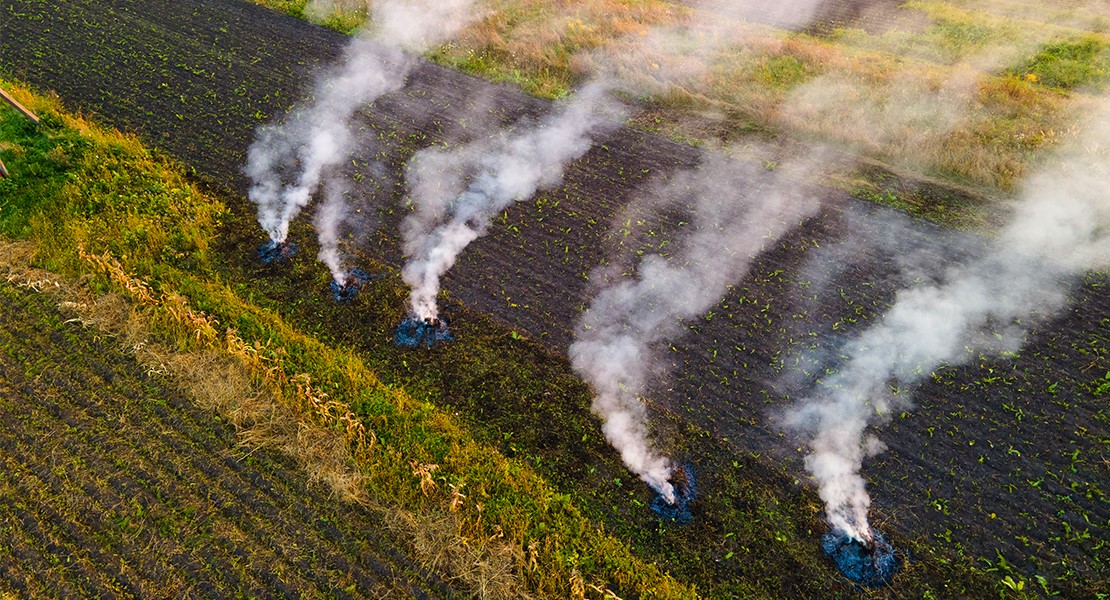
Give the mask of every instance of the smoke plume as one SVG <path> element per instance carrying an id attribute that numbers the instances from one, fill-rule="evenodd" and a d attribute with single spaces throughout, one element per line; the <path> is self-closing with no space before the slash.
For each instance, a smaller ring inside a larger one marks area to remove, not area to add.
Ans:
<path id="1" fill-rule="evenodd" d="M 412 52 L 423 52 L 457 35 L 461 30 L 485 16 L 483 12 L 473 9 L 474 0 L 373 0 L 373 29 L 376 37 Z"/>
<path id="2" fill-rule="evenodd" d="M 343 263 L 343 256 L 339 249 L 340 233 L 340 226 L 346 219 L 348 212 L 348 206 L 344 198 L 347 192 L 347 186 L 340 180 L 329 180 L 325 187 L 325 202 L 319 208 L 314 216 L 314 225 L 317 232 L 319 245 L 318 259 L 326 265 L 331 273 L 334 281 L 341 284 L 346 282 L 347 270 Z"/>
<path id="3" fill-rule="evenodd" d="M 1069 289 L 1086 270 L 1110 267 L 1110 119 L 1110 104 L 1104 99 L 1093 113 L 1085 131 L 1024 182 L 1010 222 L 981 257 L 950 270 L 939 283 L 904 289 L 878 324 L 861 334 L 846 350 L 848 358 L 834 375 L 820 382 L 820 389 L 787 413 L 785 423 L 811 436 L 805 466 L 817 481 L 830 525 L 863 542 L 872 536 L 867 517 L 870 501 L 860 469 L 864 458 L 883 449 L 879 440 L 864 433 L 869 425 L 886 420 L 891 412 L 909 405 L 909 393 L 893 394 L 890 390 L 916 384 L 941 365 L 961 363 L 981 351 L 999 348 L 998 335 L 1005 350 L 1019 349 L 1025 331 L 1021 323 L 1051 316 L 1067 304 Z"/>
<path id="4" fill-rule="evenodd" d="M 620 108 L 608 96 L 602 84 L 587 85 L 555 112 L 535 126 L 516 133 L 501 133 L 498 137 L 469 144 L 451 152 L 435 147 L 420 151 L 410 162 L 408 179 L 414 211 L 401 223 L 407 261 L 402 270 L 403 279 L 411 287 L 410 304 L 413 314 L 421 319 L 435 319 L 438 313 L 436 298 L 440 289 L 440 278 L 455 262 L 460 252 L 472 241 L 485 234 L 491 219 L 514 202 L 531 197 L 537 190 L 560 183 L 567 164 L 580 157 L 590 148 L 592 137 L 619 124 Z"/>
<path id="5" fill-rule="evenodd" d="M 285 242 L 291 222 L 310 201 L 327 169 L 333 168 L 344 160 L 354 143 L 350 122 L 356 110 L 384 94 L 401 89 L 413 58 L 367 39 L 355 38 L 345 50 L 340 67 L 322 78 L 317 84 L 313 104 L 295 109 L 283 123 L 262 127 L 249 150 L 245 172 L 252 181 L 247 197 L 258 206 L 259 223 L 274 242 Z"/>
<path id="6" fill-rule="evenodd" d="M 692 213 L 679 251 L 668 259 L 656 254 L 647 255 L 638 263 L 634 277 L 621 277 L 621 267 L 599 267 L 591 276 L 601 287 L 583 315 L 576 330 L 576 338 L 568 351 L 574 368 L 594 389 L 593 410 L 601 416 L 606 439 L 618 450 L 627 467 L 672 503 L 675 491 L 668 480 L 673 470 L 671 460 L 654 449 L 649 441 L 646 410 L 641 397 L 658 372 L 657 347 L 678 337 L 683 330 L 683 321 L 700 315 L 721 299 L 729 285 L 743 277 L 755 256 L 817 209 L 818 203 L 795 176 L 809 167 L 800 162 L 771 171 L 709 155 L 698 169 L 677 174 L 658 195 L 667 202 L 686 207 Z"/>
<path id="7" fill-rule="evenodd" d="M 441 42 L 480 16 L 469 10 L 472 0 L 452 0 L 448 2 L 430 2 L 426 0 L 382 0 L 374 2 L 372 28 L 374 40 L 356 36 L 345 49 L 339 64 L 319 79 L 311 101 L 293 110 L 283 122 L 260 128 L 248 152 L 248 161 L 244 171 L 251 181 L 247 197 L 258 206 L 258 221 L 273 242 L 282 243 L 287 238 L 290 223 L 311 200 L 325 178 L 334 177 L 334 168 L 345 160 L 357 141 L 352 131 L 352 119 L 359 108 L 402 87 L 417 59 L 400 50 L 419 52 Z M 321 236 L 334 235 L 340 223 L 327 221 L 328 217 L 342 218 L 341 195 L 331 195 L 331 207 L 317 215 L 316 224 Z M 333 245 L 327 256 L 332 256 L 339 250 Z"/>

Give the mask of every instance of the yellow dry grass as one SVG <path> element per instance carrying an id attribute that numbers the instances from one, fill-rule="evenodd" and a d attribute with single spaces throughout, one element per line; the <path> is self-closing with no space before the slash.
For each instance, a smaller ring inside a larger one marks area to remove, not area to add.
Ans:
<path id="1" fill-rule="evenodd" d="M 496 80 L 513 81 L 532 94 L 548 97 L 564 95 L 589 75 L 576 60 L 582 54 L 626 38 L 637 38 L 647 34 L 649 26 L 677 22 L 688 11 L 682 7 L 653 0 L 593 0 L 550 2 L 535 0 L 492 0 L 482 5 L 488 16 L 465 30 L 458 38 L 437 51 L 434 55 L 441 61 Z"/>
<path id="2" fill-rule="evenodd" d="M 494 600 L 526 599 L 532 597 L 520 583 L 523 577 L 522 568 L 528 562 L 525 553 L 519 546 L 504 542 L 500 536 L 488 537 L 476 536 L 455 511 L 437 512 L 417 518 L 414 514 L 397 511 L 391 514 L 386 524 L 400 537 L 412 540 L 413 548 L 426 564 L 437 572 L 446 574 L 447 579 L 461 582 L 479 598 Z"/>

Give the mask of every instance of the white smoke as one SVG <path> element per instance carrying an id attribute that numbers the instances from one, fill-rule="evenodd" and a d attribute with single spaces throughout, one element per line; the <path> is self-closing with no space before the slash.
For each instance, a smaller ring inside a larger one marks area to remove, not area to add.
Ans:
<path id="1" fill-rule="evenodd" d="M 335 282 L 340 285 L 346 283 L 348 272 L 344 265 L 343 254 L 339 250 L 340 232 L 340 226 L 345 220 L 348 214 L 348 208 L 345 198 L 347 187 L 341 180 L 329 180 L 325 188 L 325 201 L 319 208 L 314 216 L 314 225 L 317 232 L 319 246 L 318 259 L 324 263 L 329 269 Z"/>
<path id="2" fill-rule="evenodd" d="M 1001 329 L 1007 350 L 1019 348 L 1025 331 L 1019 324 L 1033 318 L 1050 316 L 1065 306 L 1070 285 L 1088 269 L 1110 268 L 1110 102 L 1103 100 L 1091 116 L 1085 132 L 1024 183 L 1011 221 L 981 258 L 950 270 L 940 283 L 903 290 L 879 323 L 862 334 L 849 348 L 846 363 L 833 375 L 821 383 L 822 389 L 787 413 L 785 423 L 812 436 L 805 465 L 817 481 L 830 525 L 862 541 L 872 537 L 867 515 L 870 501 L 859 469 L 874 444 L 864 436 L 867 426 L 884 420 L 896 409 L 909 405 L 909 393 L 893 394 L 890 388 L 915 384 L 943 364 L 959 363 L 992 346 L 985 331 Z"/>
<path id="3" fill-rule="evenodd" d="M 470 10 L 471 0 L 451 0 L 443 3 L 424 0 L 378 0 L 373 4 L 373 40 L 356 36 L 345 49 L 339 65 L 319 79 L 311 102 L 293 110 L 283 122 L 262 127 L 248 151 L 248 162 L 243 171 L 252 180 L 247 197 L 258 206 L 258 221 L 273 242 L 285 242 L 291 222 L 310 201 L 329 172 L 345 160 L 356 141 L 352 133 L 352 119 L 356 111 L 385 94 L 400 90 L 417 60 L 398 49 L 420 52 L 440 43 L 479 17 Z M 338 223 L 323 223 L 332 232 L 338 227 Z M 340 216 L 343 212 L 332 209 L 323 213 Z"/>
<path id="4" fill-rule="evenodd" d="M 669 259 L 653 254 L 641 259 L 634 278 L 620 277 L 620 267 L 598 268 L 590 278 L 603 286 L 581 318 L 569 355 L 574 369 L 594 388 L 593 410 L 601 416 L 606 439 L 618 450 L 625 464 L 669 502 L 674 500 L 674 488 L 668 481 L 673 469 L 672 461 L 655 450 L 649 441 L 646 410 L 641 397 L 658 370 L 657 345 L 677 338 L 683 330 L 683 321 L 700 315 L 721 299 L 729 285 L 743 277 L 755 256 L 817 209 L 818 203 L 795 177 L 809 167 L 809 161 L 791 163 L 773 172 L 710 154 L 697 170 L 680 173 L 659 193 L 663 198 L 681 202 L 693 214 L 680 250 Z"/>
<path id="5" fill-rule="evenodd" d="M 746 0 L 742 2 L 723 3 L 709 2 L 703 3 L 715 9 L 719 6 L 719 11 L 731 17 L 771 24 L 789 29 L 795 29 L 803 27 L 809 24 L 814 20 L 822 6 L 831 0 Z"/>
<path id="6" fill-rule="evenodd" d="M 411 199 L 415 209 L 401 224 L 407 261 L 402 270 L 402 278 L 411 287 L 410 304 L 413 314 L 422 319 L 436 318 L 438 311 L 436 298 L 440 289 L 440 278 L 455 262 L 460 252 L 472 241 L 485 234 L 491 219 L 514 202 L 531 197 L 537 190 L 560 183 L 567 164 L 583 155 L 590 148 L 593 135 L 619 125 L 620 109 L 608 96 L 603 85 L 593 84 L 585 87 L 536 126 L 514 134 L 503 133 L 494 139 L 472 143 L 451 151 L 433 147 L 419 152 L 410 162 L 408 179 Z"/>
<path id="7" fill-rule="evenodd" d="M 373 0 L 373 30 L 379 38 L 387 39 L 393 44 L 413 52 L 423 52 L 457 35 L 461 30 L 485 16 L 483 12 L 473 9 L 474 0 Z"/>
<path id="8" fill-rule="evenodd" d="M 294 110 L 284 122 L 262 127 L 249 150 L 245 172 L 252 181 L 247 197 L 258 206 L 259 223 L 274 242 L 285 242 L 291 222 L 310 201 L 327 169 L 340 164 L 352 149 L 353 138 L 350 122 L 356 110 L 384 94 L 400 89 L 413 62 L 411 57 L 367 39 L 355 38 L 346 49 L 340 67 L 319 81 L 312 104 Z"/>

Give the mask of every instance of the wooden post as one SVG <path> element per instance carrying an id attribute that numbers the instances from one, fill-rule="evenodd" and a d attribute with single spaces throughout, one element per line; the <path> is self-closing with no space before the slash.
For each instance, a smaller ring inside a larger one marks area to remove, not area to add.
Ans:
<path id="1" fill-rule="evenodd" d="M 39 118 L 29 110 L 23 106 L 4 90 L 0 87 L 0 96 L 20 112 L 37 124 L 39 123 Z"/>
<path id="2" fill-rule="evenodd" d="M 35 123 L 39 124 L 39 118 L 32 112 L 22 105 L 4 90 L 0 87 L 0 96 L 20 112 Z M 0 178 L 5 178 L 9 177 L 9 173 L 2 161 L 0 161 Z"/>

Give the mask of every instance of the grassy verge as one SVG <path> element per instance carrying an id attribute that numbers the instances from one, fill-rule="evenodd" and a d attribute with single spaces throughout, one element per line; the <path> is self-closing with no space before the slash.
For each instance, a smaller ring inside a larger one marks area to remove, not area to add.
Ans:
<path id="1" fill-rule="evenodd" d="M 248 217 L 227 211 L 217 199 L 198 193 L 172 164 L 142 148 L 134 139 L 103 131 L 18 88 L 19 97 L 44 117 L 37 130 L 13 114 L 0 113 L 4 158 L 15 177 L 1 182 L 0 230 L 8 237 L 34 241 L 34 264 L 69 278 L 87 278 L 93 291 L 123 293 L 138 308 L 154 339 L 175 353 L 212 352 L 235 365 L 252 382 L 316 426 L 341 435 L 359 475 L 354 481 L 376 500 L 404 510 L 396 526 L 412 535 L 429 563 L 477 590 L 496 580 L 503 596 L 516 597 L 528 592 L 553 596 L 604 597 L 608 590 L 631 597 L 693 597 L 695 589 L 664 574 L 659 564 L 680 581 L 698 582 L 698 590 L 717 597 L 801 596 L 824 597 L 847 593 L 813 542 L 821 527 L 818 500 L 759 456 L 737 456 L 701 431 L 674 419 L 658 432 L 680 452 L 688 453 L 701 472 L 715 473 L 714 494 L 702 500 L 698 525 L 687 528 L 661 526 L 646 510 L 647 491 L 628 480 L 588 411 L 589 393 L 562 361 L 479 315 L 466 315 L 468 344 L 428 354 L 403 353 L 388 343 L 388 328 L 397 321 L 404 291 L 396 279 L 381 280 L 346 313 L 304 289 L 323 289 L 327 274 L 302 260 L 286 277 L 298 285 L 271 277 L 239 278 L 216 252 L 220 228 L 253 226 Z M 924 539 L 897 540 L 915 556 L 890 595 L 993 595 L 1005 586 L 994 574 L 977 570 L 970 557 L 953 558 Z M 432 551 L 438 547 L 458 550 L 449 556 Z M 478 564 L 497 566 L 492 572 L 473 569 Z"/>

